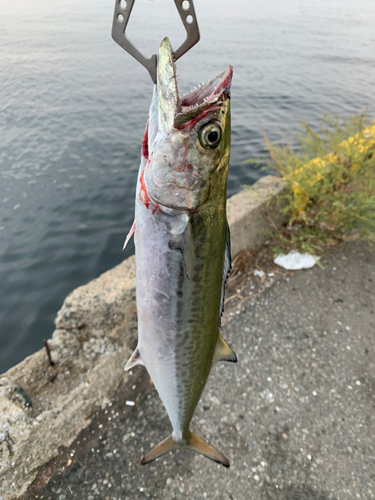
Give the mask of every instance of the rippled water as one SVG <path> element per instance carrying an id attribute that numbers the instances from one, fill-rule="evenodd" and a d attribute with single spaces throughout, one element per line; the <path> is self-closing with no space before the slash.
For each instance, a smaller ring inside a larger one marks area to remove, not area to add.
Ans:
<path id="1" fill-rule="evenodd" d="M 122 253 L 122 244 L 133 219 L 133 201 L 140 146 L 153 86 L 147 72 L 120 49 L 110 38 L 114 0 L 34 0 L 2 0 L 0 24 L 0 373 L 42 346 L 42 340 L 52 333 L 55 314 L 70 291 L 115 265 L 134 251 L 132 246 Z M 216 1 L 195 0 L 202 38 L 200 43 L 178 62 L 181 89 L 184 93 L 197 83 L 219 73 L 230 63 L 234 66 L 232 110 L 232 150 L 228 190 L 231 195 L 243 185 L 254 182 L 262 173 L 242 161 L 258 155 L 263 151 L 262 126 L 276 139 L 276 126 L 289 137 L 299 118 L 316 125 L 325 111 L 342 115 L 368 108 L 374 116 L 375 86 L 375 2 L 371 0 L 299 0 L 269 0 L 266 6 L 248 0 Z M 147 54 L 154 52 L 163 36 L 168 35 L 175 47 L 184 39 L 184 33 L 172 0 L 137 0 L 129 29 L 132 37 Z"/>

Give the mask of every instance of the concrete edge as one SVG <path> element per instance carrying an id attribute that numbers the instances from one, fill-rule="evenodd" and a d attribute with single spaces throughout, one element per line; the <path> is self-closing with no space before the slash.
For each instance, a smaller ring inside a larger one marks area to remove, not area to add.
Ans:
<path id="1" fill-rule="evenodd" d="M 65 300 L 55 320 L 56 328 L 49 343 L 55 365 L 50 367 L 45 350 L 40 350 L 0 376 L 0 500 L 12 500 L 23 494 L 36 476 L 39 468 L 57 455 L 59 446 L 69 446 L 74 440 L 80 431 L 88 425 L 94 412 L 109 403 L 121 381 L 128 377 L 124 372 L 124 366 L 136 342 L 137 331 L 135 297 L 135 260 L 134 255 L 91 282 L 74 290 Z M 279 177 L 267 176 L 257 181 L 252 188 L 245 189 L 228 199 L 228 220 L 230 225 L 233 257 L 243 248 L 258 249 L 265 243 L 273 229 L 280 226 L 287 218 L 280 213 L 282 193 L 286 186 Z"/>

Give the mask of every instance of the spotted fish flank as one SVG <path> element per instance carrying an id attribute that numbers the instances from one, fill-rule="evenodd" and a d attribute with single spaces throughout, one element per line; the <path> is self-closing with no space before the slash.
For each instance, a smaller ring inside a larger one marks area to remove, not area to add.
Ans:
<path id="1" fill-rule="evenodd" d="M 157 79 L 144 138 L 137 187 L 134 232 L 136 255 L 138 332 L 138 347 L 126 365 L 126 370 L 142 363 L 146 367 L 166 409 L 173 428 L 173 433 L 143 458 L 142 463 L 147 463 L 176 447 L 186 447 L 204 455 L 228 467 L 229 463 L 225 456 L 190 432 L 190 423 L 212 367 L 219 360 L 236 361 L 236 356 L 219 333 L 220 319 L 224 297 L 224 284 L 230 267 L 229 232 L 226 217 L 226 187 L 230 148 L 230 98 L 229 93 L 232 75 L 231 67 L 205 85 L 180 99 L 178 92 L 172 50 L 168 39 L 164 39 L 159 50 Z"/>

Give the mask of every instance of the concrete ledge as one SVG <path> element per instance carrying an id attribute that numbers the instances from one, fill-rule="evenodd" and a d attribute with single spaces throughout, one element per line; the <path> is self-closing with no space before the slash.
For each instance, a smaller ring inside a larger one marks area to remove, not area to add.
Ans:
<path id="1" fill-rule="evenodd" d="M 135 273 L 134 256 L 86 285 L 76 289 L 67 297 L 55 321 L 57 327 L 49 343 L 55 366 L 50 367 L 45 350 L 39 351 L 5 373 L 0 379 L 0 500 L 10 500 L 18 497 L 34 479 L 39 467 L 57 455 L 59 445 L 70 445 L 81 430 L 86 427 L 96 409 L 108 405 L 124 375 L 124 364 L 131 353 L 130 346 L 136 342 Z M 29 399 L 33 406 L 28 406 Z"/>
<path id="2" fill-rule="evenodd" d="M 135 260 L 133 256 L 89 283 L 74 290 L 66 299 L 55 320 L 56 328 L 49 343 L 55 366 L 50 366 L 44 350 L 38 351 L 0 377 L 0 500 L 11 500 L 20 496 L 34 479 L 39 468 L 57 455 L 59 446 L 71 444 L 81 430 L 86 427 L 97 408 L 107 406 L 121 381 L 126 377 L 123 368 L 136 342 L 135 269 Z M 270 230 L 284 221 L 278 210 L 280 195 L 285 187 L 278 177 L 268 176 L 261 179 L 250 189 L 246 189 L 228 199 L 228 216 L 231 232 L 233 256 L 244 248 L 259 248 L 268 238 Z M 269 208 L 264 205 L 271 201 Z"/>
<path id="3" fill-rule="evenodd" d="M 257 181 L 251 188 L 245 189 L 228 199 L 227 206 L 227 215 L 231 233 L 231 246 L 232 256 L 234 256 L 241 250 L 246 248 L 259 249 L 269 237 L 270 233 L 277 227 L 288 220 L 288 217 L 284 216 L 280 213 L 281 203 L 281 194 L 286 186 L 280 178 L 273 176 L 265 176 Z"/>

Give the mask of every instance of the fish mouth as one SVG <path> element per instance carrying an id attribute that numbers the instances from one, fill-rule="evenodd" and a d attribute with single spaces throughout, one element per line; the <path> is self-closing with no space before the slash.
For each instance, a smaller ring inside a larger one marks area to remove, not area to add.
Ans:
<path id="1" fill-rule="evenodd" d="M 192 120 L 209 107 L 221 100 L 225 96 L 229 96 L 233 70 L 231 65 L 224 71 L 204 84 L 200 85 L 189 93 L 181 97 L 179 95 L 177 83 L 176 70 L 172 48 L 169 39 L 165 38 L 162 42 L 159 50 L 157 74 L 157 84 L 161 122 L 167 132 L 172 128 L 180 128 L 188 122 Z"/>
<path id="2" fill-rule="evenodd" d="M 179 102 L 179 111 L 176 115 L 174 121 L 175 128 L 179 128 L 193 119 L 209 107 L 221 100 L 224 95 L 228 96 L 233 72 L 232 66 L 229 66 L 228 68 L 217 76 L 201 86 L 200 85 L 189 93 L 181 98 Z"/>

